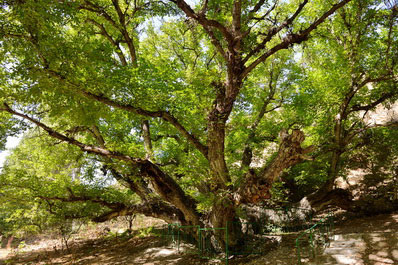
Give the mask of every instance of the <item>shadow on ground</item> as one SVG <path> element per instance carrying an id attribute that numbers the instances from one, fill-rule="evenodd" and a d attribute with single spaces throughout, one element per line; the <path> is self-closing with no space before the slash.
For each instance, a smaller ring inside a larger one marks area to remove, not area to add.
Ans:
<path id="1" fill-rule="evenodd" d="M 0 248 L 0 264 L 30 265 L 59 264 L 89 265 L 98 264 L 105 265 L 110 264 L 115 265 L 132 264 L 161 265 L 166 264 L 175 265 L 224 264 L 220 261 L 208 261 L 200 259 L 194 254 L 178 253 L 176 249 L 164 247 L 163 243 L 158 237 L 148 237 L 144 238 L 134 238 L 127 240 L 116 239 L 108 240 L 91 240 L 71 246 L 70 253 L 46 249 L 12 255 L 5 257 L 6 251 Z M 336 227 L 334 239 L 326 249 L 314 259 L 303 259 L 303 264 L 348 265 L 379 265 L 398 264 L 398 213 L 395 214 L 382 215 L 349 220 Z M 261 256 L 251 256 L 243 258 L 233 257 L 228 264 L 233 265 L 243 264 L 248 265 L 267 264 L 274 265 L 278 264 L 289 265 L 297 264 L 296 251 L 293 238 L 287 237 L 281 240 L 279 247 Z"/>

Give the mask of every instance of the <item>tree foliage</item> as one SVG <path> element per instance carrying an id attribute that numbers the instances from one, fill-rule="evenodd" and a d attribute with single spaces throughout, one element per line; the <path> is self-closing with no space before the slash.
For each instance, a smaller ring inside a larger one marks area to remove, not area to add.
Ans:
<path id="1" fill-rule="evenodd" d="M 46 210 L 60 218 L 87 218 L 102 221 L 118 216 L 138 213 L 197 226 L 208 223 L 220 228 L 238 218 L 242 204 L 259 204 L 282 195 L 271 188 L 280 179 L 295 186 L 304 187 L 296 200 L 314 191 L 317 199 L 332 192 L 335 179 L 350 167 L 350 161 L 368 142 L 370 132 L 395 124 L 393 120 L 383 124 L 369 124 L 364 117 L 377 107 L 395 102 L 398 96 L 396 67 L 398 56 L 397 7 L 386 6 L 383 1 L 263 1 L 185 1 L 181 0 L 159 1 L 83 0 L 41 1 L 19 0 L 1 2 L 0 55 L 2 68 L 0 74 L 0 144 L 4 145 L 7 136 L 24 132 L 24 139 L 8 159 L 1 173 L 1 199 L 14 196 L 27 209 L 22 212 L 36 216 L 32 211 Z M 239 232 L 231 231 L 231 247 L 240 240 Z M 394 140 L 395 134 L 386 133 L 383 137 Z M 15 206 L 10 202 L 2 213 Z"/>

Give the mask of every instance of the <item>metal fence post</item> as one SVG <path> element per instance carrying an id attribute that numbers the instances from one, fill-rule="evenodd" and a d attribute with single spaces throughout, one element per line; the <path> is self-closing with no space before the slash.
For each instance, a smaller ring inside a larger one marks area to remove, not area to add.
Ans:
<path id="1" fill-rule="evenodd" d="M 301 258 L 300 247 L 299 238 L 297 238 L 296 241 L 296 247 L 297 251 L 298 263 L 300 265 L 301 263 Z"/>
<path id="2" fill-rule="evenodd" d="M 225 264 L 228 265 L 229 259 L 229 248 L 228 243 L 229 245 L 228 229 L 228 222 L 227 220 L 225 232 L 226 238 L 226 260 Z"/>
<path id="3" fill-rule="evenodd" d="M 180 228 L 178 225 L 177 230 L 178 228 L 177 242 L 177 251 L 179 254 L 180 244 Z"/>
<path id="4" fill-rule="evenodd" d="M 310 243 L 312 256 L 314 259 L 315 255 L 313 240 L 313 232 L 311 229 L 310 234 Z"/>

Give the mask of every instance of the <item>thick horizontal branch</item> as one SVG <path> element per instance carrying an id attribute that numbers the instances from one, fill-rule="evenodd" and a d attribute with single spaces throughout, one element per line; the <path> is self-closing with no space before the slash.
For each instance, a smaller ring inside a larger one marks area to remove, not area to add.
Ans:
<path id="1" fill-rule="evenodd" d="M 207 158 L 207 147 L 203 145 L 200 141 L 186 130 L 184 126 L 182 126 L 176 118 L 167 111 L 149 111 L 129 105 L 125 105 L 111 100 L 103 96 L 99 96 L 91 93 L 82 91 L 85 96 L 92 98 L 107 105 L 139 114 L 140 115 L 150 117 L 157 117 L 162 119 L 170 123 L 192 144 Z"/>
<path id="2" fill-rule="evenodd" d="M 125 161 L 134 164 L 138 164 L 142 163 L 142 159 L 134 158 L 116 151 L 111 151 L 104 148 L 91 145 L 85 144 L 71 137 L 69 137 L 56 131 L 43 123 L 35 119 L 30 117 L 27 115 L 16 111 L 12 109 L 5 103 L 3 103 L 3 108 L 0 109 L 0 111 L 5 111 L 11 114 L 22 118 L 31 122 L 45 131 L 52 137 L 76 146 L 80 148 L 82 151 L 116 159 Z"/>
<path id="3" fill-rule="evenodd" d="M 97 101 L 104 103 L 109 106 L 135 113 L 143 116 L 152 117 L 156 118 L 157 117 L 162 119 L 172 124 L 188 141 L 192 144 L 207 158 L 207 147 L 202 144 L 199 140 L 185 129 L 185 128 L 173 115 L 166 111 L 148 111 L 131 105 L 119 103 L 108 98 L 104 96 L 100 96 L 89 92 L 80 90 L 79 92 L 83 95 L 88 98 L 94 99 Z"/>
<path id="4" fill-rule="evenodd" d="M 83 151 L 100 155 L 109 158 L 113 158 L 125 161 L 135 166 L 140 166 L 141 175 L 149 179 L 153 185 L 157 193 L 166 201 L 178 207 L 184 215 L 185 219 L 192 225 L 196 225 L 200 224 L 200 216 L 196 209 L 196 203 L 192 198 L 188 197 L 177 183 L 170 176 L 165 173 L 157 166 L 150 161 L 131 157 L 118 152 L 108 150 L 103 148 L 85 144 L 80 142 L 73 138 L 65 136 L 37 120 L 26 115 L 13 110 L 6 104 L 4 103 L 0 111 L 5 111 L 9 113 L 20 117 L 33 123 L 47 132 L 52 137 L 69 143 L 78 147 Z"/>
<path id="5" fill-rule="evenodd" d="M 44 196 L 38 195 L 35 197 L 45 200 L 58 201 L 70 203 L 86 202 L 90 202 L 99 204 L 103 206 L 105 206 L 111 209 L 119 209 L 124 207 L 124 204 L 115 202 L 116 203 L 112 203 L 104 200 L 98 197 L 93 198 L 86 196 L 75 196 L 74 194 L 70 194 L 69 197 L 49 196 Z"/>
<path id="6" fill-rule="evenodd" d="M 351 101 L 358 91 L 370 83 L 375 83 L 384 81 L 393 80 L 395 76 L 387 74 L 376 78 L 365 78 L 362 82 L 358 84 L 354 84 L 350 89 L 345 98 L 342 106 L 342 110 L 340 112 L 341 117 L 345 119 L 350 113 L 362 110 L 368 111 L 380 104 L 386 100 L 398 94 L 397 88 L 395 90 L 396 92 L 383 93 L 379 99 L 367 105 L 359 106 L 361 105 L 354 105 L 349 110 L 349 105 Z M 364 74 L 360 75 L 363 76 Z"/>
<path id="7" fill-rule="evenodd" d="M 49 196 L 38 196 L 36 197 L 46 201 L 58 201 L 68 203 L 75 203 L 88 202 L 97 203 L 103 206 L 106 206 L 112 210 L 100 216 L 94 218 L 93 221 L 98 222 L 102 222 L 110 220 L 119 216 L 124 216 L 136 214 L 144 214 L 142 215 L 158 218 L 170 223 L 173 222 L 179 222 L 184 223 L 185 221 L 184 217 L 181 211 L 175 207 L 160 200 L 155 199 L 151 201 L 147 201 L 143 203 L 129 206 L 122 203 L 114 203 L 108 202 L 99 198 L 92 198 L 85 196 L 76 196 L 71 194 L 69 197 Z"/>
<path id="8" fill-rule="evenodd" d="M 74 91 L 89 99 L 93 99 L 106 105 L 113 107 L 147 117 L 160 118 L 170 123 L 192 144 L 207 158 L 208 148 L 199 141 L 193 134 L 189 133 L 185 127 L 171 114 L 167 111 L 150 111 L 127 104 L 120 103 L 102 95 L 97 95 L 93 93 L 83 90 L 75 84 L 70 84 L 75 87 Z M 63 81 L 67 81 L 65 77 L 56 72 L 51 70 L 47 70 L 51 75 Z"/>
<path id="9" fill-rule="evenodd" d="M 182 212 L 173 206 L 158 200 L 147 202 L 135 205 L 129 206 L 125 206 L 106 213 L 97 217 L 92 220 L 98 222 L 104 222 L 112 219 L 119 216 L 126 216 L 136 214 L 142 214 L 146 216 L 157 218 L 161 219 L 169 223 L 176 223 L 176 222 L 180 223 L 185 224 L 185 220 Z"/>
<path id="10" fill-rule="evenodd" d="M 388 99 L 398 94 L 398 91 L 394 93 L 392 92 L 382 94 L 382 96 L 375 101 L 367 105 L 361 105 L 363 106 L 358 105 L 354 105 L 351 109 L 350 112 L 363 111 L 368 111 L 373 109 L 380 104 L 384 102 Z"/>

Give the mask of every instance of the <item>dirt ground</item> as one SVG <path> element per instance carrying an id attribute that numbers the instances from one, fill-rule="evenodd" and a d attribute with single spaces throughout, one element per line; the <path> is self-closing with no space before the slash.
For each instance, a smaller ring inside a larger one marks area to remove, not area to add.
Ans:
<path id="1" fill-rule="evenodd" d="M 319 250 L 315 259 L 302 258 L 302 264 L 319 265 L 391 265 L 393 264 L 398 265 L 398 213 L 393 214 L 386 214 L 368 217 L 354 218 L 349 218 L 335 227 L 333 238 L 327 248 Z M 294 242 L 282 242 L 280 246 L 276 249 L 263 256 L 256 259 L 250 262 L 246 265 L 258 265 L 263 264 L 278 265 L 280 264 L 293 265 L 297 264 L 296 248 Z"/>
<path id="2" fill-rule="evenodd" d="M 144 264 L 148 265 L 163 264 L 181 265 L 218 264 L 225 264 L 220 261 L 209 261 L 200 259 L 194 254 L 186 254 L 178 253 L 176 249 L 165 247 L 162 241 L 156 237 L 147 237 L 143 238 L 132 238 L 128 240 L 116 239 L 100 239 L 77 242 L 71 246 L 70 252 L 63 251 L 50 247 L 12 253 L 0 248 L 0 265 L 7 264 L 24 265 L 32 264 L 39 265 L 49 264 L 100 265 Z M 303 259 L 303 264 L 333 264 L 374 265 L 398 264 L 398 213 L 383 215 L 350 219 L 335 227 L 333 239 L 328 248 L 322 250 L 315 260 Z M 244 264 L 248 265 L 267 264 L 275 265 L 284 264 L 297 264 L 294 236 L 281 238 L 279 246 L 262 256 L 231 257 L 229 264 L 233 265 Z"/>

